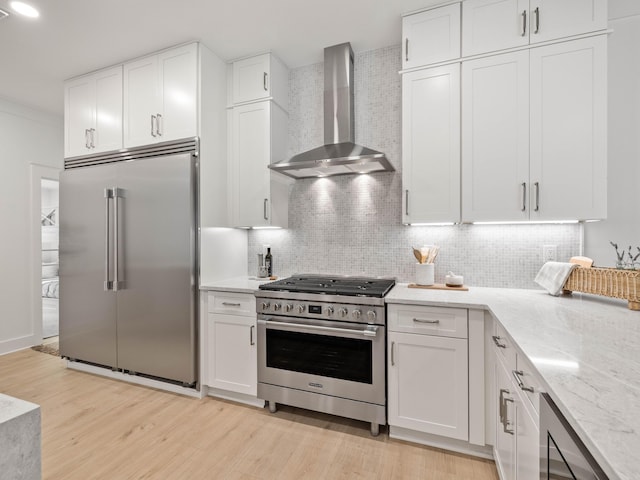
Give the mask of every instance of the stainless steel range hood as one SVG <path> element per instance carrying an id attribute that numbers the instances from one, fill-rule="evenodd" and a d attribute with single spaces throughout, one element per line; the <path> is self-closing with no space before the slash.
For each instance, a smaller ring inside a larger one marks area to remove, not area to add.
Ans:
<path id="1" fill-rule="evenodd" d="M 349 43 L 324 48 L 324 129 L 325 145 L 296 155 L 290 159 L 269 165 L 270 169 L 295 178 L 321 177 L 335 175 L 394 171 L 394 168 L 383 153 L 354 143 L 354 117 L 353 52 Z"/>

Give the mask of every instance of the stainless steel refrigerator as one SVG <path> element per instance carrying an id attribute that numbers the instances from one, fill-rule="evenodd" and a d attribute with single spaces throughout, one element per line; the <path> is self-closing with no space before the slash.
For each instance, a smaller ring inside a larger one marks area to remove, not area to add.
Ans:
<path id="1" fill-rule="evenodd" d="M 60 354 L 64 357 L 134 374 L 156 377 L 187 386 L 195 386 L 197 381 L 198 206 L 197 139 L 121 151 L 109 154 L 66 159 L 60 187 Z"/>

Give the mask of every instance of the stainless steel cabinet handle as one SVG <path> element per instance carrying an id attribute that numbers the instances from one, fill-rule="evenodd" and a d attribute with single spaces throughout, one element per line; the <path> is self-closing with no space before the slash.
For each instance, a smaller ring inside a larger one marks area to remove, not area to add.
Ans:
<path id="1" fill-rule="evenodd" d="M 394 366 L 395 366 L 395 362 L 394 353 L 395 342 L 391 342 L 391 348 L 390 352 L 391 360 L 391 365 Z"/>
<path id="2" fill-rule="evenodd" d="M 522 203 L 521 210 L 523 213 L 526 209 L 526 182 L 522 182 L 524 183 L 521 183 L 522 193 Z"/>
<path id="3" fill-rule="evenodd" d="M 538 212 L 539 210 L 539 196 L 540 198 L 539 191 L 539 182 L 535 182 L 534 184 L 535 192 L 535 206 L 534 211 Z"/>
<path id="4" fill-rule="evenodd" d="M 114 196 L 111 188 L 104 189 L 105 205 L 105 241 L 104 264 L 104 291 L 112 290 L 112 284 L 109 273 L 110 267 L 110 201 Z"/>
<path id="5" fill-rule="evenodd" d="M 526 36 L 527 16 L 527 12 L 528 11 L 524 10 L 521 15 L 522 15 L 522 31 L 521 35 L 522 37 Z"/>
<path id="6" fill-rule="evenodd" d="M 266 198 L 264 199 L 263 208 L 263 216 L 264 220 L 268 220 L 269 219 L 268 214 L 268 199 Z"/>
<path id="7" fill-rule="evenodd" d="M 409 216 L 409 189 L 405 190 L 405 212 L 406 216 Z"/>
<path id="8" fill-rule="evenodd" d="M 90 144 L 91 148 L 95 148 L 95 132 L 96 132 L 94 128 L 91 128 L 90 131 Z"/>
<path id="9" fill-rule="evenodd" d="M 156 116 L 156 132 L 158 136 L 162 136 L 162 131 L 163 129 L 161 127 L 162 115 L 158 113 Z"/>
<path id="10" fill-rule="evenodd" d="M 500 342 L 501 338 L 500 336 L 492 336 L 492 338 L 494 342 L 495 345 L 500 348 L 505 348 L 507 347 L 506 344 Z"/>
<path id="11" fill-rule="evenodd" d="M 409 41 L 408 36 L 405 40 L 405 61 L 408 62 L 409 60 Z"/>
<path id="12" fill-rule="evenodd" d="M 253 332 L 255 328 L 255 326 L 253 325 L 251 326 L 250 327 L 250 344 L 251 346 L 255 345 L 254 336 L 253 337 Z"/>
<path id="13" fill-rule="evenodd" d="M 151 135 L 154 137 L 156 137 L 155 130 L 155 123 L 156 117 L 155 115 L 151 115 Z"/>
<path id="14" fill-rule="evenodd" d="M 539 33 L 540 23 L 540 12 L 539 7 L 536 7 L 535 11 L 534 9 L 535 19 L 535 27 L 534 34 L 538 34 Z"/>
<path id="15" fill-rule="evenodd" d="M 227 306 L 240 307 L 241 305 L 240 303 L 222 302 L 222 305 Z"/>
<path id="16" fill-rule="evenodd" d="M 268 87 L 267 82 L 268 76 L 267 72 L 264 72 L 263 77 L 263 87 L 265 91 L 268 91 Z"/>
<path id="17" fill-rule="evenodd" d="M 526 391 L 533 393 L 534 393 L 534 388 L 525 386 L 521 378 L 524 374 L 523 371 L 519 370 L 513 370 L 513 375 L 518 385 L 521 390 Z"/>
<path id="18" fill-rule="evenodd" d="M 413 322 L 421 323 L 426 324 L 439 324 L 440 322 L 441 321 L 437 319 L 435 320 L 428 320 L 416 318 L 413 318 Z"/>
<path id="19" fill-rule="evenodd" d="M 266 325 L 267 328 L 284 330 L 288 329 L 292 331 L 302 332 L 309 331 L 314 331 L 330 333 L 347 334 L 376 338 L 378 331 L 378 327 L 373 325 L 368 325 L 362 330 L 314 325 L 291 323 L 276 321 L 272 321 L 259 319 L 258 323 L 262 325 Z"/>
<path id="20" fill-rule="evenodd" d="M 504 399 L 503 397 L 505 393 L 509 394 L 509 391 L 505 389 L 500 389 L 499 392 L 499 416 L 500 424 L 501 422 L 504 426 Z"/>
<path id="21" fill-rule="evenodd" d="M 85 129 L 85 146 L 88 150 L 90 148 L 89 143 L 89 129 Z"/>
<path id="22" fill-rule="evenodd" d="M 512 435 L 514 435 L 514 431 L 513 429 L 509 429 L 508 426 L 512 425 L 513 423 L 509 421 L 508 416 L 508 412 L 507 403 L 514 403 L 514 399 L 507 397 L 503 397 L 504 405 L 503 432 Z M 507 390 L 505 390 L 505 393 L 507 394 L 511 393 Z"/>
<path id="23" fill-rule="evenodd" d="M 113 286 L 112 290 L 118 291 L 120 287 L 119 260 L 119 202 L 118 200 L 121 194 L 121 190 L 116 187 L 112 188 L 114 203 L 114 226 L 113 230 L 114 246 L 114 273 Z"/>

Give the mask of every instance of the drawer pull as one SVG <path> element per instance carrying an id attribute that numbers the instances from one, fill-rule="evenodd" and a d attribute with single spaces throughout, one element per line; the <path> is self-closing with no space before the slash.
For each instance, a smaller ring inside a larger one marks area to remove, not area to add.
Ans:
<path id="1" fill-rule="evenodd" d="M 501 338 L 500 336 L 492 336 L 492 338 L 496 346 L 500 348 L 507 348 L 506 344 L 500 342 Z"/>
<path id="2" fill-rule="evenodd" d="M 427 324 L 439 324 L 440 322 L 441 321 L 437 319 L 435 320 L 430 320 L 415 318 L 413 318 L 413 322 Z"/>
<path id="3" fill-rule="evenodd" d="M 524 374 L 523 371 L 519 370 L 513 370 L 513 375 L 518 385 L 521 390 L 529 392 L 534 393 L 534 388 L 525 386 L 521 378 Z"/>
<path id="4" fill-rule="evenodd" d="M 222 302 L 222 305 L 225 306 L 236 307 L 240 307 L 241 305 L 241 303 L 240 303 Z"/>

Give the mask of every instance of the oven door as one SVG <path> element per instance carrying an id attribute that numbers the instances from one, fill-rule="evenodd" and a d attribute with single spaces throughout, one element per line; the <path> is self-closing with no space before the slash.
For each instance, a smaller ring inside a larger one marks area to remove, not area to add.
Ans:
<path id="1" fill-rule="evenodd" d="M 385 326 L 274 316 L 258 316 L 258 382 L 381 405 L 385 405 Z"/>

